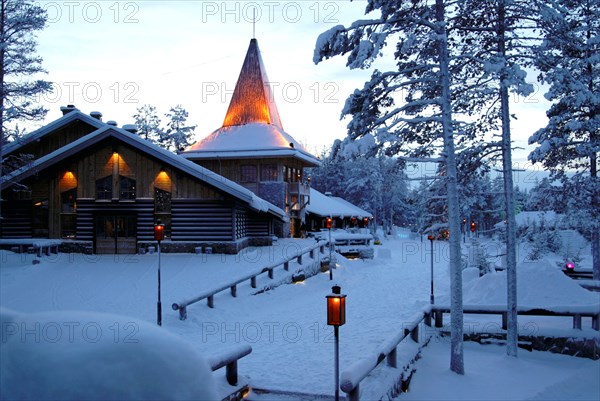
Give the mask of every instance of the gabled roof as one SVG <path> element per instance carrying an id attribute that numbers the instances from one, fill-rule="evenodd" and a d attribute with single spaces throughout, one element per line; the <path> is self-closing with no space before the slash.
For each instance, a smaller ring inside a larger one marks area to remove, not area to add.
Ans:
<path id="1" fill-rule="evenodd" d="M 372 214 L 362 209 L 339 197 L 327 196 L 311 187 L 310 192 L 310 203 L 306 206 L 307 213 L 325 217 L 340 217 L 338 218 L 350 217 L 365 218 L 363 217 L 373 218 Z"/>
<path id="2" fill-rule="evenodd" d="M 223 127 L 227 127 L 252 123 L 258 123 L 271 124 L 281 129 L 283 128 L 281 122 L 258 46 L 257 40 L 253 38 L 250 43 L 232 98 L 226 115 L 223 123 Z"/>
<path id="3" fill-rule="evenodd" d="M 319 160 L 309 152 L 289 134 L 284 131 L 261 57 L 256 39 L 251 39 L 250 44 L 222 127 L 203 139 L 187 148 L 181 155 L 192 160 L 205 159 L 283 157 L 292 157 L 303 161 L 308 166 L 320 166 Z"/>
<path id="4" fill-rule="evenodd" d="M 69 124 L 74 121 L 79 120 L 86 123 L 95 128 L 98 129 L 107 125 L 100 120 L 82 112 L 77 109 L 73 109 L 73 110 L 54 121 L 30 133 L 15 141 L 11 142 L 4 146 L 3 152 L 3 156 L 13 153 L 22 147 L 28 144 L 38 140 L 47 135 Z"/>
<path id="5" fill-rule="evenodd" d="M 111 137 L 121 141 L 134 148 L 152 157 L 159 159 L 164 163 L 230 195 L 248 204 L 250 208 L 262 212 L 267 212 L 285 220 L 286 216 L 283 210 L 260 198 L 249 190 L 215 173 L 169 151 L 151 143 L 136 135 L 122 129 L 104 124 L 100 122 L 103 127 L 44 156 L 27 165 L 0 178 L 0 189 L 5 189 L 24 179 L 106 139 Z"/>

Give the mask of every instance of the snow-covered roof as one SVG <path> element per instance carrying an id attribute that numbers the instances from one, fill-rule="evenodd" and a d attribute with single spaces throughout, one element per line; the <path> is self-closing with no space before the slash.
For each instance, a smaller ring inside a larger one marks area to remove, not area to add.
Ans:
<path id="1" fill-rule="evenodd" d="M 275 125 L 260 123 L 251 123 L 243 125 L 223 127 L 213 132 L 207 137 L 186 149 L 181 155 L 189 159 L 239 158 L 244 157 L 295 157 L 302 160 L 312 166 L 317 166 L 321 163 L 292 137 L 281 128 Z"/>
<path id="2" fill-rule="evenodd" d="M 3 150 L 3 155 L 7 155 L 14 152 L 20 148 L 28 144 L 38 140 L 47 135 L 59 129 L 76 120 L 82 121 L 98 129 L 107 125 L 100 120 L 82 112 L 75 108 L 74 109 L 56 120 L 22 137 L 15 141 L 8 143 Z"/>
<path id="3" fill-rule="evenodd" d="M 283 129 L 274 98 L 256 40 L 252 38 L 230 103 L 222 127 L 212 133 L 205 138 L 187 148 L 181 155 L 190 159 L 243 158 L 274 157 L 294 157 L 303 161 L 309 166 L 317 166 L 321 163 L 317 158 L 308 152 L 305 148 Z"/>
<path id="4" fill-rule="evenodd" d="M 87 148 L 109 137 L 115 138 L 151 156 L 160 160 L 167 165 L 186 173 L 220 190 L 245 202 L 254 210 L 271 213 L 282 219 L 286 219 L 284 211 L 259 197 L 251 191 L 232 181 L 171 152 L 147 141 L 137 135 L 116 127 L 101 123 L 103 127 L 44 156 L 27 165 L 0 178 L 0 189 L 4 189 L 68 157 L 75 155 L 83 149 Z"/>
<path id="5" fill-rule="evenodd" d="M 517 214 L 515 218 L 517 226 L 524 226 L 529 225 L 534 223 L 539 224 L 543 220 L 545 224 L 553 224 L 559 219 L 564 216 L 553 211 L 525 211 Z M 504 227 L 507 224 L 503 221 L 496 224 L 495 227 L 498 228 Z"/>
<path id="6" fill-rule="evenodd" d="M 350 217 L 365 218 L 363 217 L 373 218 L 372 214 L 362 209 L 339 197 L 327 196 L 311 187 L 310 192 L 310 202 L 306 209 L 308 213 L 326 217 L 340 217 L 338 218 Z"/>

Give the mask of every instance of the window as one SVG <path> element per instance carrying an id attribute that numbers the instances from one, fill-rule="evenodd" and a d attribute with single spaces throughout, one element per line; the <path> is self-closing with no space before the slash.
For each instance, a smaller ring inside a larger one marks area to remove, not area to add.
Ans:
<path id="1" fill-rule="evenodd" d="M 33 233 L 33 237 L 48 238 L 49 232 L 49 216 L 48 199 L 45 199 L 38 202 L 34 203 L 33 212 L 32 225 Z"/>
<path id="2" fill-rule="evenodd" d="M 126 177 L 120 175 L 120 192 L 119 199 L 124 200 L 135 200 L 136 196 L 136 180 Z"/>
<path id="3" fill-rule="evenodd" d="M 107 176 L 96 181 L 96 199 L 101 200 L 108 200 L 112 199 L 112 187 L 113 185 L 112 180 L 112 176 Z"/>
<path id="4" fill-rule="evenodd" d="M 76 207 L 77 189 L 75 188 L 61 193 L 61 213 L 76 213 Z"/>
<path id="5" fill-rule="evenodd" d="M 262 164 L 261 167 L 261 181 L 277 181 L 278 177 L 277 170 L 277 165 L 275 164 Z"/>
<path id="6" fill-rule="evenodd" d="M 252 183 L 257 182 L 257 167 L 254 165 L 241 165 L 240 168 L 240 182 L 243 183 Z"/>
<path id="7" fill-rule="evenodd" d="M 155 188 L 155 213 L 171 213 L 171 193 L 167 191 L 162 190 L 158 188 Z"/>

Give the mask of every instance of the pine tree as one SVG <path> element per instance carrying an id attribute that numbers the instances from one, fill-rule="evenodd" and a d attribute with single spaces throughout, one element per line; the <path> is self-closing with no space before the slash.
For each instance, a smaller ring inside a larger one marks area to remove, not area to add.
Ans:
<path id="1" fill-rule="evenodd" d="M 169 110 L 170 111 L 164 115 L 169 119 L 166 130 L 163 131 L 163 138 L 159 139 L 158 144 L 174 152 L 184 150 L 185 148 L 193 143 L 194 129 L 195 131 L 196 126 L 186 126 L 188 116 L 188 112 L 179 104 Z"/>
<path id="2" fill-rule="evenodd" d="M 554 102 L 547 114 L 549 121 L 546 127 L 539 130 L 529 138 L 529 143 L 539 145 L 528 157 L 533 163 L 540 162 L 575 192 L 584 197 L 577 199 L 577 213 L 587 213 L 587 227 L 592 246 L 593 272 L 594 280 L 600 280 L 600 184 L 598 176 L 598 154 L 600 150 L 600 62 L 598 58 L 600 51 L 600 8 L 597 0 L 550 0 L 541 6 L 542 25 L 544 40 L 538 47 L 537 67 L 541 70 L 540 81 L 550 85 L 550 90 L 544 95 L 547 99 Z M 569 169 L 575 172 L 575 176 L 568 180 L 565 172 Z"/>
<path id="3" fill-rule="evenodd" d="M 396 41 L 395 59 L 397 70 L 382 72 L 376 69 L 362 90 L 357 90 L 347 99 L 342 115 L 353 115 L 348 127 L 348 137 L 352 140 L 359 140 L 366 135 L 373 135 L 375 145 L 390 155 L 402 154 L 406 157 L 445 163 L 446 174 L 448 218 L 450 232 L 460 233 L 460 215 L 457 190 L 457 167 L 454 135 L 460 133 L 453 115 L 454 97 L 460 93 L 452 88 L 451 70 L 453 42 L 449 35 L 449 23 L 453 5 L 443 0 L 436 0 L 435 4 L 422 0 L 389 2 L 372 0 L 367 3 L 366 13 L 378 10 L 382 16 L 374 19 L 357 21 L 349 27 L 337 26 L 320 35 L 317 41 L 314 58 L 315 64 L 333 56 L 348 54 L 347 66 L 351 68 L 369 68 L 382 51 L 388 40 Z M 451 352 L 450 365 L 453 372 L 464 374 L 461 256 L 459 235 L 450 235 L 451 295 Z M 405 104 L 398 107 L 395 103 L 401 91 Z"/>
<path id="4" fill-rule="evenodd" d="M 164 132 L 160 127 L 161 120 L 158 116 L 155 106 L 148 105 L 144 105 L 136 110 L 136 114 L 133 116 L 135 120 L 135 124 L 137 128 L 137 134 L 143 138 L 153 143 L 158 143 L 164 136 Z"/>
<path id="5" fill-rule="evenodd" d="M 8 130 L 15 129 L 9 124 L 21 120 L 39 120 L 45 117 L 47 110 L 36 104 L 37 96 L 52 90 L 52 83 L 31 77 L 46 72 L 41 65 L 43 59 L 35 54 L 37 45 L 35 32 L 41 30 L 45 27 L 47 16 L 45 11 L 40 7 L 32 2 L 25 0 L 0 0 L 0 135 L 3 142 Z"/>

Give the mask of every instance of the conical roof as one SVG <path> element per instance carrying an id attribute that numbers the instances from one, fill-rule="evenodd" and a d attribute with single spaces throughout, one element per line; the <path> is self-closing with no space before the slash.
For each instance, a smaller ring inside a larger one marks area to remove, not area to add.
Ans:
<path id="1" fill-rule="evenodd" d="M 242 125 L 250 123 L 261 123 L 274 125 L 281 129 L 282 127 L 279 115 L 269 83 L 268 79 L 258 46 L 257 40 L 253 38 L 250 43 L 230 104 L 223 123 L 223 127 Z"/>
<path id="2" fill-rule="evenodd" d="M 321 163 L 290 135 L 283 130 L 282 125 L 256 39 L 251 39 L 249 47 L 225 118 L 222 127 L 212 133 L 205 138 L 187 148 L 181 155 L 192 160 L 201 159 L 226 158 L 268 157 L 293 157 L 304 161 L 307 166 L 315 166 Z"/>

